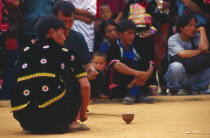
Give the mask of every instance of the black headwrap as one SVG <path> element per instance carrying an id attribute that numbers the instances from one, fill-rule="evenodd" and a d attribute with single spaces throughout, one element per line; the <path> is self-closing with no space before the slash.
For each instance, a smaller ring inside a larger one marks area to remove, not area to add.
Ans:
<path id="1" fill-rule="evenodd" d="M 53 15 L 47 15 L 40 17 L 34 27 L 34 29 L 39 39 L 42 38 L 46 37 L 48 33 L 50 30 L 51 29 L 57 30 L 61 28 L 65 29 L 65 25 L 60 19 Z"/>

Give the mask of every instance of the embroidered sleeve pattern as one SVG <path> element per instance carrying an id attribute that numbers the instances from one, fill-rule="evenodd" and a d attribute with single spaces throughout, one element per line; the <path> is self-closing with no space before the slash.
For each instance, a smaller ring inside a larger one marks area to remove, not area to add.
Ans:
<path id="1" fill-rule="evenodd" d="M 19 82 L 22 81 L 34 78 L 39 77 L 55 77 L 55 74 L 49 73 L 35 73 L 37 74 L 26 75 L 28 76 L 19 77 L 17 81 Z"/>
<path id="2" fill-rule="evenodd" d="M 40 108 L 44 108 L 57 101 L 63 97 L 65 95 L 66 91 L 65 89 L 61 94 L 46 102 L 40 105 L 37 106 Z"/>
<path id="3" fill-rule="evenodd" d="M 26 107 L 30 102 L 30 100 L 28 103 L 14 107 L 11 108 L 11 112 L 20 110 Z"/>
<path id="4" fill-rule="evenodd" d="M 83 72 L 78 74 L 77 74 L 74 76 L 78 79 L 85 77 L 87 77 L 87 72 Z"/>

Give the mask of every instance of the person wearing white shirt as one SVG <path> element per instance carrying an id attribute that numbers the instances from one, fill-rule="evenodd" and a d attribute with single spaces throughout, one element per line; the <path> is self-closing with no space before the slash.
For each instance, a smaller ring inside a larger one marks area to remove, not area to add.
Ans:
<path id="1" fill-rule="evenodd" d="M 93 21 L 97 12 L 97 0 L 67 0 L 70 2 L 74 5 L 76 9 L 74 25 L 73 25 L 72 29 L 79 32 L 84 36 L 88 46 L 89 52 L 91 52 L 92 53 L 94 49 L 94 25 Z"/>

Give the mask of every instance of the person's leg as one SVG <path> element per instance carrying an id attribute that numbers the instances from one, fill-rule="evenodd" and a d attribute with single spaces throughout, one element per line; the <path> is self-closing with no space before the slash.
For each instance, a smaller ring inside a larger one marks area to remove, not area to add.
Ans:
<path id="1" fill-rule="evenodd" d="M 115 72 L 114 79 L 114 83 L 117 83 L 118 86 L 112 90 L 111 91 L 111 95 L 115 98 L 123 98 L 122 103 L 125 104 L 134 104 L 136 96 L 139 92 L 138 91 L 138 87 L 133 86 L 132 82 L 134 78 L 133 76 L 127 75 L 122 74 Z"/>
<path id="2" fill-rule="evenodd" d="M 148 85 L 143 85 L 145 86 L 133 86 L 129 89 L 129 93 L 127 95 L 123 100 L 123 104 L 134 104 L 135 102 L 138 103 L 153 103 L 154 101 L 155 100 L 146 96 L 146 92 L 148 88 Z"/>
<path id="3" fill-rule="evenodd" d="M 167 87 L 170 89 L 174 89 L 172 90 L 178 91 L 182 89 L 182 82 L 185 78 L 186 80 L 187 75 L 186 77 L 185 69 L 181 63 L 177 62 L 174 62 L 170 64 L 166 73 L 164 77 L 167 84 Z"/>
<path id="4" fill-rule="evenodd" d="M 208 87 L 210 83 L 210 68 L 207 68 L 209 69 L 204 69 L 206 70 L 202 71 L 194 76 L 193 77 L 192 79 L 194 80 L 198 80 L 196 81 L 192 84 L 192 90 L 206 91 L 204 90 L 208 89 Z"/>
<path id="5" fill-rule="evenodd" d="M 111 89 L 109 89 L 111 98 L 124 98 L 129 92 L 128 88 L 127 90 L 128 83 L 129 85 L 134 78 L 133 76 L 126 75 L 119 73 L 115 71 L 114 72 L 112 82 L 110 79 L 110 82 L 111 82 L 117 85 L 117 86 Z M 110 83 L 109 85 L 110 88 Z"/>
<path id="6" fill-rule="evenodd" d="M 140 94 L 139 87 L 135 86 L 131 86 L 131 89 L 130 87 L 129 91 L 124 99 L 123 99 L 122 103 L 125 104 L 129 105 L 130 104 L 134 104 L 135 101 L 137 96 Z"/>
<path id="7" fill-rule="evenodd" d="M 164 75 L 163 74 L 158 72 L 158 77 L 160 88 L 161 90 L 160 95 L 167 95 L 167 88 L 166 83 L 164 79 Z"/>
<path id="8" fill-rule="evenodd" d="M 97 70 L 98 72 L 98 74 L 94 80 L 91 80 L 89 81 L 91 86 L 91 99 L 90 97 L 91 100 L 97 97 L 99 97 L 103 90 L 105 83 L 105 77 L 102 71 Z"/>
<path id="9" fill-rule="evenodd" d="M 91 128 L 86 125 L 78 122 L 77 120 L 79 120 L 79 112 L 78 115 L 76 119 L 74 119 L 76 120 L 72 122 L 68 127 L 68 131 L 72 132 L 79 131 L 89 131 L 90 129 Z"/>
<path id="10" fill-rule="evenodd" d="M 160 95 L 167 95 L 167 88 L 166 81 L 164 79 L 164 75 L 167 71 L 168 67 L 168 61 L 167 56 L 163 59 L 162 60 L 162 71 L 160 72 L 158 72 L 159 83 L 160 85 L 161 91 Z"/>
<path id="11" fill-rule="evenodd" d="M 152 96 L 157 95 L 158 84 L 157 81 L 156 75 L 156 71 L 155 68 L 152 74 L 148 80 L 147 82 L 149 93 L 149 95 L 154 95 Z"/>

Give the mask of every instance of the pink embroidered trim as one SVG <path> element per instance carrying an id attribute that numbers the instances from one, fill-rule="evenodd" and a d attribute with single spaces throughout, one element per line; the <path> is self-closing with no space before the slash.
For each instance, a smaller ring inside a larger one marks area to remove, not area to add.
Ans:
<path id="1" fill-rule="evenodd" d="M 154 65 L 155 63 L 152 61 L 149 62 L 149 63 Z"/>
<path id="2" fill-rule="evenodd" d="M 108 65 L 108 67 L 115 62 L 119 62 L 121 60 L 112 60 Z"/>

